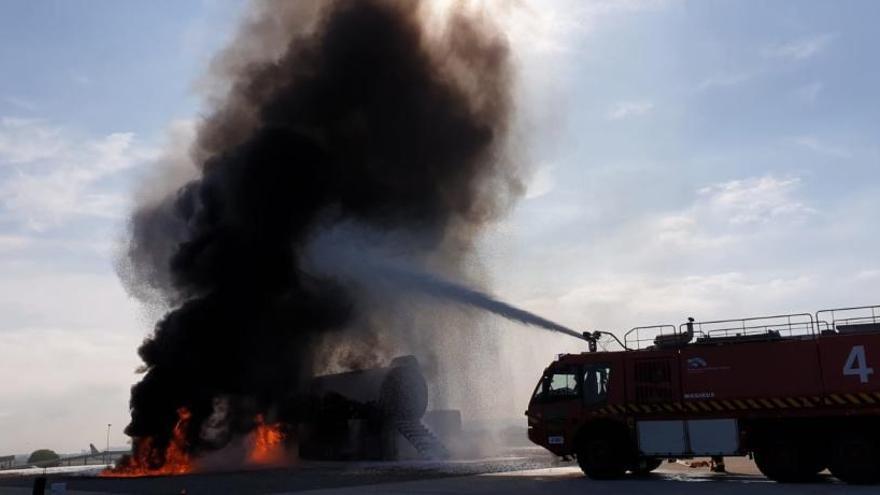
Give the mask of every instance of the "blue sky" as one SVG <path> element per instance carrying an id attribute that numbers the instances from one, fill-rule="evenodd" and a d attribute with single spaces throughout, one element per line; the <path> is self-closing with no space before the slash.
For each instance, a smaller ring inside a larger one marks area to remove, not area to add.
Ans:
<path id="1" fill-rule="evenodd" d="M 505 220 L 489 229 L 480 247 L 494 291 L 511 302 L 576 328 L 624 329 L 641 324 L 681 321 L 688 314 L 704 318 L 815 310 L 829 306 L 876 303 L 880 269 L 876 216 L 880 208 L 880 116 L 875 88 L 880 87 L 876 2 L 592 1 L 525 2 L 523 10 L 498 14 L 515 50 L 520 75 L 518 139 L 529 164 L 528 193 Z M 47 446 L 73 452 L 103 438 L 106 422 L 114 423 L 112 443 L 122 445 L 129 385 L 137 379 L 135 350 L 154 318 L 126 295 L 114 273 L 115 248 L 122 234 L 132 192 L 168 150 L 186 142 L 201 108 L 200 88 L 212 55 L 228 41 L 244 8 L 234 2 L 9 1 L 0 3 L 0 340 L 0 376 L 17 377 L 0 385 L 0 454 Z M 526 350 L 510 341 L 504 352 L 517 367 L 509 372 L 526 393 L 551 356 L 579 344 L 539 335 Z"/>

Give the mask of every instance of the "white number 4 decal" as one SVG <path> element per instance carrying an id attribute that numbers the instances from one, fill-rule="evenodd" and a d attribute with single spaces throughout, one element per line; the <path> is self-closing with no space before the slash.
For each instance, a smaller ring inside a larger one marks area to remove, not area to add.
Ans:
<path id="1" fill-rule="evenodd" d="M 860 383 L 869 383 L 869 376 L 874 373 L 874 369 L 867 366 L 867 363 L 865 349 L 863 345 L 858 345 L 853 347 L 849 355 L 843 368 L 843 375 L 848 376 L 859 376 Z"/>

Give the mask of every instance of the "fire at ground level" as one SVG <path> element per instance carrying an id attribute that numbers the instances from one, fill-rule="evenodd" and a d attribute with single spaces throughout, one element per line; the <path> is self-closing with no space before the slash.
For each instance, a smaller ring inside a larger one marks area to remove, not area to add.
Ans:
<path id="1" fill-rule="evenodd" d="M 816 484 L 778 484 L 763 477 L 749 460 L 742 458 L 727 458 L 727 473 L 713 473 L 704 467 L 689 467 L 680 463 L 666 463 L 650 476 L 610 481 L 596 481 L 585 478 L 574 462 L 561 462 L 541 449 L 525 448 L 512 451 L 505 457 L 471 461 L 366 463 L 306 461 L 283 469 L 137 478 L 104 478 L 64 475 L 50 476 L 47 485 L 64 484 L 67 494 L 175 494 L 184 492 L 190 495 L 228 493 L 247 495 L 255 494 L 311 493 L 331 495 L 366 494 L 462 494 L 477 493 L 500 494 L 561 494 L 602 493 L 608 495 L 641 493 L 664 494 L 737 494 L 747 490 L 753 495 L 772 494 L 844 494 L 874 493 L 875 488 L 844 485 L 825 473 Z M 31 494 L 34 477 L 0 477 L 0 494 Z"/>

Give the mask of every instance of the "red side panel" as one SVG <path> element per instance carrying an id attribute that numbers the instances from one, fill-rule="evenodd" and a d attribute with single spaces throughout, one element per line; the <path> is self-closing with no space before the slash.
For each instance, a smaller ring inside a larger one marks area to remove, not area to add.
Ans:
<path id="1" fill-rule="evenodd" d="M 820 356 L 826 392 L 830 394 L 843 393 L 857 393 L 880 392 L 880 334 L 876 333 L 865 334 L 825 336 L 819 337 Z"/>
<path id="2" fill-rule="evenodd" d="M 682 379 L 682 391 L 685 399 L 736 399 L 754 397 L 779 397 L 813 395 L 821 395 L 822 387 L 816 340 L 801 341 L 769 342 L 713 346 L 694 345 L 684 348 L 681 353 Z"/>
<path id="3" fill-rule="evenodd" d="M 679 357 L 677 351 L 652 351 L 648 352 L 635 352 L 627 355 L 626 364 L 626 402 L 643 404 L 657 402 L 670 402 L 680 400 L 681 392 Z"/>

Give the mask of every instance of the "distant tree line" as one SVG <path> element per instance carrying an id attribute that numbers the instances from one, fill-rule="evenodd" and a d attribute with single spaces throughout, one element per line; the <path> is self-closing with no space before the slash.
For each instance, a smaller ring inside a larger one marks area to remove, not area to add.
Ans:
<path id="1" fill-rule="evenodd" d="M 49 449 L 39 449 L 31 453 L 27 461 L 28 464 L 47 463 L 42 465 L 46 467 L 51 467 L 59 465 L 61 463 L 59 462 L 52 463 L 51 461 L 60 461 L 60 457 L 57 453 Z"/>

